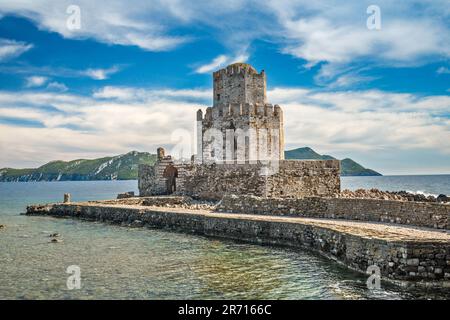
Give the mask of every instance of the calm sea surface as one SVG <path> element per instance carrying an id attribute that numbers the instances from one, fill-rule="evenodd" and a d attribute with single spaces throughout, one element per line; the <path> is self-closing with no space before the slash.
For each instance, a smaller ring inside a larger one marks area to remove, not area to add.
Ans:
<path id="1" fill-rule="evenodd" d="M 368 189 L 369 188 L 375 188 L 386 191 L 402 191 L 402 190 L 414 193 L 421 193 L 427 195 L 435 195 L 443 194 L 450 195 L 450 175 L 420 175 L 416 176 L 384 176 L 362 177 L 341 177 L 341 189 L 349 189 L 354 190 L 360 188 Z"/>
<path id="2" fill-rule="evenodd" d="M 137 181 L 98 181 L 94 182 L 52 182 L 0 183 L 0 224 L 7 226 L 0 230 L 0 299 L 214 299 L 381 299 L 450 298 L 449 292 L 407 290 L 383 283 L 380 291 L 370 291 L 365 287 L 366 277 L 342 267 L 308 251 L 268 246 L 261 246 L 164 231 L 114 226 L 101 223 L 46 217 L 30 217 L 21 215 L 27 204 L 60 201 L 65 192 L 71 193 L 73 201 L 114 198 L 118 192 L 137 190 Z M 390 190 L 406 190 L 450 194 L 450 176 L 423 176 L 419 177 L 343 177 L 343 188 L 375 187 Z M 66 268 L 72 264 L 81 268 L 81 290 L 68 290 L 66 285 L 67 277 Z M 48 234 L 56 232 L 61 234 L 63 243 L 50 243 Z"/>

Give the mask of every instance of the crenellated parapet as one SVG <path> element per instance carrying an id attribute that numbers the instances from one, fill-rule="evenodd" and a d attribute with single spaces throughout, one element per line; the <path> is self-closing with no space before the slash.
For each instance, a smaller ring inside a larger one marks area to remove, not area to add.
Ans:
<path id="1" fill-rule="evenodd" d="M 265 73 L 264 69 L 259 74 L 256 69 L 250 65 L 245 63 L 235 63 L 213 73 L 214 80 L 224 76 L 239 75 L 237 74 L 244 75 L 250 74 L 254 75 L 257 74 L 261 75 Z"/>
<path id="2" fill-rule="evenodd" d="M 259 73 L 249 64 L 241 63 L 235 63 L 225 68 L 213 73 L 213 105 L 228 104 L 242 103 L 259 104 L 266 104 L 266 76 L 264 70 Z"/>
<path id="3" fill-rule="evenodd" d="M 213 121 L 228 120 L 231 118 L 235 119 L 242 117 L 246 119 L 255 118 L 264 118 L 268 120 L 279 121 L 283 119 L 283 113 L 281 108 L 279 105 L 265 104 L 252 104 L 248 103 L 242 104 L 232 103 L 234 104 L 219 104 L 213 107 L 208 107 L 203 117 L 203 111 L 199 110 L 197 113 L 197 121 Z"/>

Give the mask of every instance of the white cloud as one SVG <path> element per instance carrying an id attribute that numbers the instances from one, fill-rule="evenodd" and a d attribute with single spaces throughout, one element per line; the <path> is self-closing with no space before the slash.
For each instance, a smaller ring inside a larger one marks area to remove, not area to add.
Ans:
<path id="1" fill-rule="evenodd" d="M 230 1 L 217 0 L 189 2 L 173 0 L 126 1 L 112 0 L 106 5 L 86 0 L 76 1 L 81 10 L 81 30 L 69 30 L 66 25 L 67 16 L 66 9 L 73 1 L 42 0 L 38 1 L 18 1 L 0 1 L 0 13 L 24 16 L 36 22 L 40 28 L 56 32 L 68 38 L 77 39 L 92 38 L 105 43 L 136 46 L 149 51 L 170 50 L 188 41 L 195 40 L 198 35 L 190 33 L 193 26 L 207 30 L 209 35 L 225 46 L 229 52 L 242 52 L 256 39 L 276 43 L 284 52 L 306 60 L 308 66 L 323 62 L 335 64 L 350 64 L 361 59 L 383 64 L 396 65 L 415 64 L 430 60 L 446 58 L 450 56 L 450 41 L 448 0 L 423 0 L 419 7 L 416 2 L 379 0 L 375 3 L 381 8 L 382 30 L 371 31 L 366 28 L 367 7 L 373 3 L 368 0 L 338 3 L 333 0 L 312 1 L 308 0 L 273 0 L 262 3 L 254 0 Z M 196 69 L 200 72 L 208 72 L 221 64 L 227 56 L 221 55 Z"/>
<path id="2" fill-rule="evenodd" d="M 31 81 L 29 85 L 33 86 L 33 80 L 37 85 L 40 80 L 48 79 L 52 77 L 71 78 L 88 77 L 95 80 L 103 80 L 107 79 L 112 75 L 122 70 L 123 66 L 114 65 L 108 68 L 91 68 L 78 70 L 74 69 L 58 67 L 41 66 L 37 67 L 28 65 L 0 65 L 0 73 L 11 73 L 24 75 Z"/>
<path id="3" fill-rule="evenodd" d="M 380 30 L 368 30 L 366 26 L 366 9 L 371 3 L 367 1 L 343 4 L 325 0 L 319 2 L 301 1 L 272 1 L 268 3 L 269 8 L 273 9 L 283 30 L 282 34 L 286 39 L 285 52 L 308 61 L 309 65 L 313 65 L 319 62 L 340 63 L 349 63 L 356 59 L 363 58 L 395 64 L 416 62 L 420 59 L 433 56 L 446 57 L 450 56 L 450 41 L 447 22 L 448 15 L 447 4 L 443 1 L 426 1 L 423 5 L 422 11 L 418 12 L 414 2 L 396 2 L 379 0 L 377 4 L 381 9 L 382 26 Z"/>
<path id="4" fill-rule="evenodd" d="M 415 21 L 399 20 L 385 25 L 382 30 L 376 31 L 369 30 L 364 27 L 350 24 L 341 25 L 322 18 L 312 18 L 287 21 L 285 25 L 289 37 L 297 41 L 285 47 L 285 52 L 307 60 L 311 66 L 319 62 L 342 63 L 348 63 L 355 59 L 365 58 L 377 61 L 386 61 L 392 63 L 403 63 L 414 62 L 420 58 L 432 55 L 450 56 L 449 36 L 445 35 L 445 28 L 427 21 L 413 20 Z M 404 36 L 408 34 L 415 34 L 414 38 Z"/>
<path id="5" fill-rule="evenodd" d="M 45 84 L 48 80 L 48 78 L 43 76 L 31 76 L 26 78 L 26 82 L 25 86 L 29 88 L 35 87 L 39 87 Z"/>
<path id="6" fill-rule="evenodd" d="M 12 125 L 4 121 L 0 126 L 0 143 L 2 150 L 0 157 L 0 167 L 37 165 L 56 159 L 90 158 L 123 153 L 133 149 L 153 152 L 160 144 L 168 147 L 175 142 L 170 140 L 171 134 L 179 128 L 193 134 L 196 109 L 210 105 L 210 89 L 151 89 L 108 86 L 94 92 L 90 97 L 57 92 L 16 92 L 0 91 L 0 119 L 16 119 Z M 286 147 L 309 146 L 320 151 L 335 155 L 351 156 L 356 153 L 365 153 L 369 161 L 387 153 L 392 158 L 401 158 L 405 153 L 421 155 L 431 152 L 436 157 L 447 158 L 450 154 L 450 145 L 444 141 L 450 141 L 450 121 L 447 116 L 450 105 L 450 96 L 419 96 L 412 94 L 389 93 L 377 90 L 321 92 L 303 88 L 285 88 L 279 87 L 268 91 L 269 101 L 282 105 L 284 112 Z M 43 127 L 29 127 L 17 120 L 31 121 L 41 123 Z M 400 163 L 396 169 L 404 169 Z M 417 168 L 421 163 L 413 163 Z"/>
<path id="7" fill-rule="evenodd" d="M 28 43 L 13 40 L 5 39 L 0 38 L 0 62 L 8 60 L 19 56 L 25 52 L 31 49 L 33 46 L 32 44 L 26 44 Z"/>
<path id="8" fill-rule="evenodd" d="M 281 46 L 283 52 L 306 61 L 304 67 L 309 68 L 320 63 L 320 71 L 316 79 L 319 84 L 332 84 L 331 88 L 342 87 L 355 77 L 344 76 L 343 71 L 350 66 L 354 69 L 378 66 L 416 66 L 432 61 L 441 61 L 450 57 L 450 38 L 448 1 L 421 1 L 420 10 L 415 2 L 405 1 L 390 1 L 380 0 L 375 3 L 381 10 L 381 30 L 369 30 L 366 25 L 366 20 L 369 16 L 366 12 L 367 7 L 374 3 L 366 0 L 355 2 L 338 3 L 332 0 L 312 1 L 305 0 L 291 1 L 274 1 L 267 2 L 266 7 L 275 14 L 278 27 L 271 35 Z M 363 76 L 362 81 L 371 81 Z"/>
<path id="9" fill-rule="evenodd" d="M 198 102 L 206 98 L 205 90 L 175 90 L 171 89 L 155 90 L 147 90 L 136 88 L 121 88 L 107 87 L 103 90 L 99 90 L 90 97 L 85 97 L 72 94 L 53 92 L 42 92 L 38 93 L 29 91 L 17 92 L 0 91 L 0 119 L 15 119 L 14 124 L 0 124 L 0 143 L 2 150 L 0 157 L 0 167 L 15 166 L 38 165 L 54 159 L 62 159 L 66 160 L 78 158 L 95 157 L 118 154 L 134 149 L 153 152 L 160 145 L 169 145 L 174 143 L 171 139 L 171 133 L 176 129 L 184 129 L 193 134 L 196 110 L 204 105 Z M 19 125 L 20 120 L 41 123 L 43 128 L 28 127 L 26 123 Z M 196 101 L 188 102 L 192 96 Z M 135 93 L 142 95 L 136 97 Z"/>
<path id="10" fill-rule="evenodd" d="M 203 65 L 199 67 L 195 70 L 197 74 L 198 73 L 209 73 L 214 70 L 216 70 L 227 63 L 228 59 L 229 58 L 225 55 L 220 55 L 215 58 L 209 63 Z"/>
<path id="11" fill-rule="evenodd" d="M 102 68 L 96 69 L 88 69 L 84 71 L 81 71 L 80 74 L 85 75 L 95 80 L 104 80 L 109 78 L 109 76 L 119 71 L 120 70 L 117 66 L 113 66 L 113 67 L 106 69 L 100 69 Z"/>
<path id="12" fill-rule="evenodd" d="M 450 74 L 450 69 L 446 67 L 441 67 L 439 68 L 438 68 L 436 72 L 439 74 Z"/>
<path id="13" fill-rule="evenodd" d="M 195 69 L 196 74 L 197 73 L 209 73 L 227 65 L 237 62 L 245 62 L 247 61 L 249 57 L 247 53 L 242 53 L 234 56 L 220 55 L 215 58 L 210 62 L 206 64 L 200 66 Z"/>
<path id="14" fill-rule="evenodd" d="M 34 88 L 41 87 L 47 84 L 46 89 L 63 92 L 68 90 L 67 86 L 65 84 L 55 81 L 51 81 L 51 83 L 49 78 L 44 76 L 30 76 L 26 78 L 26 82 L 25 87 L 28 88 Z"/>
<path id="15" fill-rule="evenodd" d="M 132 88 L 124 87 L 120 87 L 106 86 L 101 89 L 94 92 L 93 97 L 96 98 L 107 99 L 130 100 L 135 99 L 142 94 L 145 93 L 144 91 Z"/>
<path id="16" fill-rule="evenodd" d="M 54 81 L 52 82 L 51 82 L 47 85 L 47 89 L 52 90 L 63 92 L 67 91 L 68 89 L 66 85 L 62 83 Z"/>
<path id="17" fill-rule="evenodd" d="M 80 9 L 81 29 L 71 29 L 67 27 L 67 21 L 71 15 L 66 12 L 67 7 L 74 4 L 72 0 L 44 0 L 38 1 L 24 0 L 22 1 L 0 1 L 0 14 L 13 14 L 22 16 L 32 20 L 42 29 L 48 30 L 59 33 L 66 38 L 79 39 L 92 38 L 105 43 L 132 46 L 137 46 L 145 50 L 156 51 L 169 50 L 189 40 L 189 36 L 171 36 L 166 31 L 168 27 L 163 21 L 171 14 L 164 4 L 157 0 L 143 2 L 131 0 L 126 2 L 118 0 L 110 0 L 107 5 L 98 2 L 86 0 L 80 0 L 75 3 Z"/>
<path id="18" fill-rule="evenodd" d="M 175 99 L 179 99 L 183 100 L 190 99 L 196 100 L 208 103 L 212 95 L 210 89 L 147 89 L 128 87 L 106 86 L 92 93 L 94 98 L 105 99 L 114 99 L 122 101 L 142 101 Z"/>
<path id="19" fill-rule="evenodd" d="M 294 146 L 302 146 L 307 145 L 329 152 L 344 151 L 348 152 L 361 151 L 375 152 L 386 149 L 403 150 L 419 150 L 432 149 L 443 153 L 450 154 L 450 144 L 441 143 L 445 141 L 450 141 L 450 122 L 446 116 L 450 107 L 450 96 L 435 96 L 421 97 L 411 94 L 390 93 L 376 90 L 358 91 L 319 92 L 302 89 L 288 88 L 276 88 L 268 92 L 268 96 L 271 101 L 281 104 L 284 110 L 286 141 L 287 145 Z"/>
<path id="20" fill-rule="evenodd" d="M 364 74 L 366 68 L 359 68 L 345 67 L 334 64 L 326 64 L 321 67 L 319 71 L 314 78 L 317 85 L 325 86 L 330 90 L 347 88 L 351 88 L 355 89 L 360 84 L 367 83 L 377 79 L 377 77 L 365 75 Z"/>

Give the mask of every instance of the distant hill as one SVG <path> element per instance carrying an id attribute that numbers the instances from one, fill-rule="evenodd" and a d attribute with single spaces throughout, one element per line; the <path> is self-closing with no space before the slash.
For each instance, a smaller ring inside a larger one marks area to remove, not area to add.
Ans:
<path id="1" fill-rule="evenodd" d="M 353 160 L 349 158 L 341 159 L 341 175 L 346 176 L 381 176 L 381 174 L 371 169 L 368 169 L 362 166 Z M 321 155 L 316 152 L 312 149 L 308 147 L 304 147 L 291 150 L 285 151 L 285 159 L 292 159 L 305 160 L 309 159 L 322 160 L 337 159 L 329 155 Z"/>
<path id="2" fill-rule="evenodd" d="M 107 180 L 126 180 L 137 179 L 138 169 L 138 164 L 155 164 L 157 155 L 144 152 L 133 151 L 126 154 L 89 160 L 85 159 L 80 159 L 69 161 L 53 161 L 35 169 L 16 169 L 6 168 L 0 169 L 0 181 L 62 181 Z"/>
<path id="3" fill-rule="evenodd" d="M 76 181 L 99 180 L 128 180 L 137 179 L 139 164 L 154 164 L 156 161 L 156 155 L 145 152 L 132 151 L 126 154 L 89 160 L 85 159 L 80 159 L 69 161 L 52 161 L 38 168 L 32 169 L 18 169 L 6 168 L 0 169 L 0 182 L 25 181 Z M 361 176 L 382 175 L 377 172 L 370 169 L 365 168 L 351 159 L 348 158 L 341 160 L 341 167 L 342 175 L 354 175 Z M 310 148 L 306 147 L 285 151 L 285 159 L 292 159 L 336 159 L 329 155 L 320 155 Z"/>

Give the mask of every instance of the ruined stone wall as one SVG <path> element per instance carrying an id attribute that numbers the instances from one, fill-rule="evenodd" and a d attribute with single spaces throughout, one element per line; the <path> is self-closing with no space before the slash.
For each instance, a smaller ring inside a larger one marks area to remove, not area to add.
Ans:
<path id="1" fill-rule="evenodd" d="M 327 197 L 337 195 L 340 191 L 340 161 L 336 160 L 283 160 L 278 162 L 278 173 L 270 176 L 267 180 L 266 187 L 268 196 L 272 197 L 289 198 L 299 198 L 315 196 Z"/>
<path id="2" fill-rule="evenodd" d="M 260 174 L 261 163 L 252 165 L 246 164 L 214 164 L 193 165 L 192 170 L 187 170 L 183 182 L 184 186 L 183 190 L 179 189 L 180 193 L 188 195 L 195 198 L 215 200 L 220 200 L 226 194 L 235 193 L 239 193 L 260 195 L 264 195 L 265 191 L 265 177 Z"/>
<path id="3" fill-rule="evenodd" d="M 163 177 L 164 169 L 170 164 L 174 165 L 178 172 L 178 178 L 176 178 L 176 189 L 181 191 L 185 189 L 184 184 L 185 178 L 187 175 L 191 175 L 193 168 L 192 164 L 188 164 L 184 163 L 180 164 L 175 163 L 170 156 L 158 160 L 154 165 L 140 164 L 138 171 L 138 182 L 139 194 L 141 197 L 146 196 L 167 195 L 166 178 Z M 180 195 L 180 192 L 176 193 Z"/>
<path id="4" fill-rule="evenodd" d="M 153 195 L 155 188 L 156 181 L 155 180 L 155 167 L 150 165 L 144 164 L 140 164 L 138 167 L 138 184 L 139 194 L 141 197 L 144 196 L 148 196 Z"/>
<path id="5" fill-rule="evenodd" d="M 165 156 L 160 159 L 152 166 L 143 164 L 139 165 L 138 172 L 138 185 L 139 191 L 141 196 L 150 195 L 162 195 L 166 194 L 166 180 L 163 176 L 164 170 L 169 164 L 174 164 L 174 162 L 170 156 Z"/>
<path id="6" fill-rule="evenodd" d="M 277 162 L 274 174 L 266 176 L 262 173 L 265 166 L 262 162 L 251 164 L 188 164 L 174 165 L 178 170 L 178 176 L 176 180 L 177 190 L 176 194 L 185 195 L 203 199 L 220 200 L 225 194 L 246 194 L 267 197 L 294 197 L 321 196 L 332 196 L 340 192 L 340 165 L 338 160 L 310 160 L 304 161 L 285 160 Z M 163 181 L 152 182 L 147 180 L 155 179 L 154 171 L 147 167 L 141 166 L 139 177 L 139 184 L 140 196 L 156 195 L 159 189 L 152 186 L 165 186 L 164 178 L 160 175 L 155 176 Z"/>
<path id="7" fill-rule="evenodd" d="M 403 201 L 370 199 L 354 199 L 311 197 L 291 199 L 274 198 L 268 199 L 253 196 L 237 195 L 230 195 L 224 197 L 216 209 L 221 212 L 229 212 L 268 215 L 297 216 L 301 217 L 328 218 L 394 223 L 417 226 L 450 230 L 450 205 L 434 203 L 427 203 Z"/>

